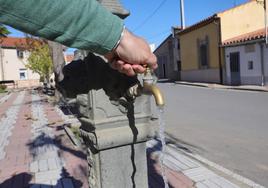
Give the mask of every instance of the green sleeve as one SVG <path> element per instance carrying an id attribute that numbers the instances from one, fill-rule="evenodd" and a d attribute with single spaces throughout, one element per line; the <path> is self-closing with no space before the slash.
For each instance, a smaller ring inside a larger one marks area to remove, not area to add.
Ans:
<path id="1" fill-rule="evenodd" d="M 123 21 L 118 17 L 114 15 L 104 8 L 95 0 L 0 0 L 0 22 L 27 33 L 61 43 L 69 47 L 87 50 L 101 54 L 105 54 L 113 49 L 120 37 L 123 27 Z"/>

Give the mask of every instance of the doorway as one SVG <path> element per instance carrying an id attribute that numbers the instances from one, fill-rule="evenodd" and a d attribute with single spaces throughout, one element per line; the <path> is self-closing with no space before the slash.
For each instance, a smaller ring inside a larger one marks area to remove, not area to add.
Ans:
<path id="1" fill-rule="evenodd" d="M 231 85 L 240 85 L 241 83 L 240 66 L 240 53 L 238 52 L 232 52 L 234 53 L 230 53 L 230 65 L 231 81 Z"/>
<path id="2" fill-rule="evenodd" d="M 166 78 L 166 67 L 165 63 L 162 64 L 163 68 L 163 78 Z"/>

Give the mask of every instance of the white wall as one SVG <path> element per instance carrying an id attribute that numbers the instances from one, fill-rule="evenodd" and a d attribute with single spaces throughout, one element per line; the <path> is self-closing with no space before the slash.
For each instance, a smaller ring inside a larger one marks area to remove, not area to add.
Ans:
<path id="1" fill-rule="evenodd" d="M 25 66 L 26 63 L 27 65 L 27 56 L 28 54 L 24 52 L 24 58 L 22 59 L 18 58 L 17 55 L 17 50 L 15 49 L 2 49 L 3 53 L 3 59 L 4 75 L 4 79 L 7 80 L 20 80 L 19 71 L 21 69 L 26 69 Z M 31 70 L 27 69 L 27 79 L 30 80 L 39 80 L 39 75 L 35 73 L 34 74 Z"/>
<path id="2" fill-rule="evenodd" d="M 264 49 L 263 47 L 264 51 L 264 67 L 265 79 L 266 83 L 264 84 L 268 85 L 268 45 L 264 45 Z"/>
<path id="3" fill-rule="evenodd" d="M 246 53 L 245 50 L 245 45 L 236 46 L 232 47 L 226 47 L 225 50 L 225 54 L 226 72 L 227 84 L 231 84 L 230 62 L 230 53 L 235 52 L 239 52 L 240 54 L 240 67 L 241 85 L 260 85 L 261 83 L 261 54 L 260 47 L 259 43 L 254 43 L 256 44 L 253 44 L 255 48 L 255 51 Z M 268 74 L 268 50 L 265 46 L 264 49 L 264 55 L 265 53 L 264 66 L 266 71 L 266 78 Z M 249 61 L 253 61 L 253 69 L 251 70 L 248 69 L 248 63 Z"/>

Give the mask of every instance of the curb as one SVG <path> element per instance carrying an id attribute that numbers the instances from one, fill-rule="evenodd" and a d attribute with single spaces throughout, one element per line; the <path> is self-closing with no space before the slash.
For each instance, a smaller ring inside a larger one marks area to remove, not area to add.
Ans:
<path id="1" fill-rule="evenodd" d="M 268 92 L 268 87 L 258 86 L 230 86 L 217 84 L 201 83 L 182 82 L 175 81 L 174 84 L 184 85 L 188 86 L 192 86 L 208 88 L 213 89 L 227 89 L 236 90 L 253 91 L 264 92 Z"/>
<path id="2" fill-rule="evenodd" d="M 257 183 L 234 172 L 230 170 L 203 157 L 197 154 L 194 150 L 190 149 L 188 149 L 187 145 L 177 143 L 177 141 L 170 137 L 171 136 L 166 135 L 166 139 L 167 145 L 171 148 L 197 162 L 204 165 L 207 168 L 218 175 L 219 176 L 224 178 L 242 188 L 265 188 L 264 186 Z"/>

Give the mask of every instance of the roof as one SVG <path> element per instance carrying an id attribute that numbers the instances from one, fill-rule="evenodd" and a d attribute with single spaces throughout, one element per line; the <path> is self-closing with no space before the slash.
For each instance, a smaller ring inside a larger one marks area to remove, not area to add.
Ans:
<path id="1" fill-rule="evenodd" d="M 242 43 L 255 40 L 261 40 L 265 38 L 265 28 L 264 28 L 248 33 L 242 35 L 229 39 L 222 42 L 222 46 L 226 46 L 231 45 Z"/>
<path id="2" fill-rule="evenodd" d="M 158 47 L 154 50 L 153 54 L 154 53 L 168 40 L 173 36 L 173 34 L 169 34 L 164 40 L 165 41 L 161 42 L 160 46 L 159 44 Z M 171 29 L 172 30 L 174 31 L 175 36 L 177 36 L 182 29 L 180 28 L 182 27 L 176 26 L 172 26 Z"/>
<path id="3" fill-rule="evenodd" d="M 114 14 L 120 16 L 118 17 L 124 18 L 126 17 L 131 13 L 125 9 L 124 8 L 120 2 L 119 0 L 98 0 L 100 3 L 102 5 Z"/>
<path id="4" fill-rule="evenodd" d="M 0 43 L 1 47 L 12 48 L 22 47 L 26 45 L 27 44 L 26 39 L 26 38 L 10 37 L 5 37 L 0 39 Z"/>
<path id="5" fill-rule="evenodd" d="M 172 36 L 172 34 L 169 34 L 163 42 L 155 49 L 153 53 L 155 53 L 162 45 L 166 43 L 166 41 L 168 41 Z"/>
<path id="6" fill-rule="evenodd" d="M 216 15 L 218 14 L 215 14 L 211 16 L 196 23 L 186 28 L 179 33 L 180 35 L 183 34 L 184 34 L 197 29 L 210 23 L 220 18 Z"/>

